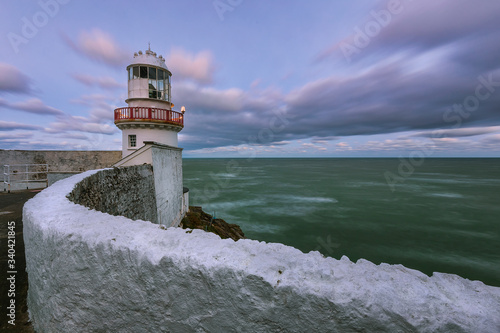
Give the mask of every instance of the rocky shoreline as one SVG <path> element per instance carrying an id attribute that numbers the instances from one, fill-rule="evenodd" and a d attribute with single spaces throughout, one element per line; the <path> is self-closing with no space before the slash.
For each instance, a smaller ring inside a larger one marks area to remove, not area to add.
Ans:
<path id="1" fill-rule="evenodd" d="M 214 220 L 213 216 L 203 211 L 201 206 L 190 206 L 188 212 L 181 222 L 179 226 L 185 229 L 199 229 L 214 233 L 218 235 L 223 239 L 231 238 L 235 241 L 246 238 L 239 225 L 234 224 L 230 224 L 222 219 L 216 218 Z"/>

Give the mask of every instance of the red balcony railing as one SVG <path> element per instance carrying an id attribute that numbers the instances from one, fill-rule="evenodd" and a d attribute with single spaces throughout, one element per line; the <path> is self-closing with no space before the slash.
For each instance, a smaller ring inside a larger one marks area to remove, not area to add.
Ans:
<path id="1" fill-rule="evenodd" d="M 138 107 L 124 107 L 115 109 L 114 114 L 114 120 L 115 124 L 122 122 L 132 121 L 145 122 L 150 122 L 167 123 L 182 126 L 183 128 L 183 114 L 175 111 L 163 109 L 156 108 Z"/>

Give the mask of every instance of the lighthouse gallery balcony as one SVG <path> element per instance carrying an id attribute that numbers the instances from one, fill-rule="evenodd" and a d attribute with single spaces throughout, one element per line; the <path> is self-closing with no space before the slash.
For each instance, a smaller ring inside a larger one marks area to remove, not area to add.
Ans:
<path id="1" fill-rule="evenodd" d="M 168 124 L 176 126 L 184 127 L 183 118 L 183 114 L 179 112 L 174 111 L 165 109 L 144 107 L 124 107 L 115 109 L 114 114 L 114 122 L 117 126 L 122 123 L 139 122 L 144 122 L 162 124 Z"/>

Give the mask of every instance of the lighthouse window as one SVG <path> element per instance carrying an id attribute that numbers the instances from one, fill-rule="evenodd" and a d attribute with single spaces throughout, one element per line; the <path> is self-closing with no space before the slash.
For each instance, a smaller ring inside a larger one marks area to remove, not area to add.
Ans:
<path id="1" fill-rule="evenodd" d="M 149 88 L 149 98 L 155 98 L 156 100 L 157 96 L 157 91 L 155 87 L 151 84 L 151 80 L 150 79 Z M 155 83 L 157 82 L 155 81 L 154 81 Z"/>
<path id="2" fill-rule="evenodd" d="M 148 67 L 144 66 L 140 66 L 140 78 L 144 78 L 147 79 L 148 77 Z"/>
<path id="3" fill-rule="evenodd" d="M 170 99 L 170 76 L 168 71 L 158 68 L 146 66 L 131 66 L 128 70 L 128 74 L 129 80 L 138 79 L 148 79 L 148 98 L 159 99 L 169 101 Z"/>
<path id="4" fill-rule="evenodd" d="M 150 66 L 149 71 L 149 79 L 156 80 L 156 68 L 151 68 Z"/>
<path id="5" fill-rule="evenodd" d="M 138 79 L 139 77 L 139 66 L 134 66 L 136 67 L 131 68 L 133 77 L 133 79 Z"/>
<path id="6" fill-rule="evenodd" d="M 149 80 L 149 89 L 157 89 L 157 81 L 155 80 Z"/>
<path id="7" fill-rule="evenodd" d="M 129 135 L 129 147 L 136 147 L 136 135 Z"/>

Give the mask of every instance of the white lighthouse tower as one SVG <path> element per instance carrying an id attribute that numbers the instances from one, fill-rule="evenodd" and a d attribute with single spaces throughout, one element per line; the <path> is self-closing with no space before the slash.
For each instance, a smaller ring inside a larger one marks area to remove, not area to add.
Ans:
<path id="1" fill-rule="evenodd" d="M 173 105 L 171 101 L 171 79 L 172 73 L 168 70 L 163 57 L 159 56 L 149 48 L 144 53 L 140 51 L 134 54 L 131 64 L 127 67 L 128 77 L 128 97 L 126 101 L 128 107 L 115 109 L 114 120 L 115 124 L 122 132 L 122 157 L 124 158 L 144 146 L 144 142 L 153 142 L 178 147 L 177 133 L 184 127 L 183 117 L 184 111 L 180 113 L 172 110 Z"/>
<path id="2" fill-rule="evenodd" d="M 184 106 L 179 113 L 171 109 L 174 106 L 171 101 L 171 74 L 165 63 L 165 59 L 149 49 L 143 53 L 140 51 L 135 53 L 131 63 L 127 66 L 128 78 L 128 97 L 125 101 L 129 106 L 114 110 L 114 121 L 116 125 L 122 132 L 122 159 L 116 163 L 114 167 L 123 167 L 147 164 L 152 165 L 157 216 L 156 221 L 151 221 L 168 226 L 178 226 L 181 220 L 188 210 L 189 204 L 188 190 L 183 187 L 182 166 L 182 149 L 178 147 L 177 133 L 184 127 Z"/>

